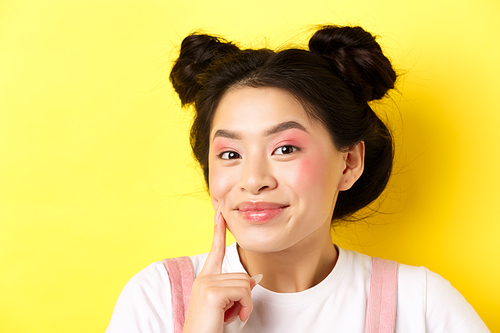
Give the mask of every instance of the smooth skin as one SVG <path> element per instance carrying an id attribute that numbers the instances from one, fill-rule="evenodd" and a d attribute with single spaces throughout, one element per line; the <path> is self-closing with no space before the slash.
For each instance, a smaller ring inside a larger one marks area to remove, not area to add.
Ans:
<path id="1" fill-rule="evenodd" d="M 334 268 L 338 254 L 331 239 L 331 219 L 339 191 L 348 190 L 364 171 L 364 142 L 359 143 L 347 151 L 339 151 L 335 146 L 327 129 L 318 120 L 310 118 L 302 106 L 291 94 L 276 88 L 237 87 L 227 91 L 220 102 L 213 118 L 210 139 L 209 164 L 210 195 L 216 212 L 213 245 L 201 273 L 195 280 L 189 305 L 184 332 L 199 332 L 222 333 L 225 323 L 234 321 L 238 316 L 243 323 L 248 319 L 253 309 L 251 291 L 257 283 L 250 276 L 264 274 L 260 286 L 275 292 L 286 293 L 299 292 L 308 289 L 321 282 Z M 240 260 L 247 273 L 220 274 L 225 251 L 225 232 L 226 226 L 237 239 Z M 249 212 L 245 211 L 249 206 L 270 203 L 281 208 L 274 210 Z"/>

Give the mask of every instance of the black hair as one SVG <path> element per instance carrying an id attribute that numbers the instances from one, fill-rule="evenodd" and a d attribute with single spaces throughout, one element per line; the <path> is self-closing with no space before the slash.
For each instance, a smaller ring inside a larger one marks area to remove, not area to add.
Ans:
<path id="1" fill-rule="evenodd" d="M 279 88 L 290 93 L 300 101 L 310 116 L 322 122 L 330 134 L 337 149 L 345 152 L 363 140 L 365 144 L 365 165 L 363 173 L 350 189 L 339 193 L 333 215 L 332 220 L 345 219 L 377 198 L 386 186 L 392 170 L 394 151 L 392 135 L 386 126 L 372 110 L 367 102 L 383 98 L 394 85 L 397 76 L 391 64 L 372 35 L 360 27 L 322 26 L 309 40 L 309 50 L 292 48 L 275 52 L 269 49 L 239 49 L 236 45 L 221 38 L 204 34 L 193 34 L 186 37 L 181 44 L 180 54 L 171 71 L 170 79 L 184 106 L 193 104 L 196 112 L 190 134 L 190 140 L 193 153 L 203 170 L 207 186 L 209 173 L 208 158 L 211 123 L 219 102 L 225 93 L 231 88 L 239 86 Z"/>

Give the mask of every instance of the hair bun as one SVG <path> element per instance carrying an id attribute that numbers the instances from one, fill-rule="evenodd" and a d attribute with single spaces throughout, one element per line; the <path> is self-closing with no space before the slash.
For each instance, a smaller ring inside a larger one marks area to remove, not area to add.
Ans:
<path id="1" fill-rule="evenodd" d="M 182 42 L 179 56 L 174 65 L 170 74 L 170 80 L 175 90 L 178 94 L 183 106 L 190 103 L 194 102 L 201 87 L 198 81 L 198 76 L 205 71 L 213 60 L 220 58 L 225 55 L 239 51 L 239 48 L 233 44 L 217 37 L 204 34 L 193 34 L 186 37 Z"/>
<path id="2" fill-rule="evenodd" d="M 389 60 L 384 55 L 379 44 L 375 41 L 375 37 L 360 27 L 348 27 L 324 26 L 313 35 L 309 42 L 309 51 L 328 57 L 332 62 L 336 72 L 346 83 L 350 85 L 354 94 L 365 101 L 369 101 L 379 99 L 385 96 L 386 92 L 394 87 L 396 75 Z"/>

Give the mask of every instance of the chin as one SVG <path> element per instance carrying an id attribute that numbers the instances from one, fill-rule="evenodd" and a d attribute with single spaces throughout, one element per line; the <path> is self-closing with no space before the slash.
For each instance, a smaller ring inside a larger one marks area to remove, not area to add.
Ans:
<path id="1" fill-rule="evenodd" d="M 261 253 L 266 253 L 270 252 L 266 246 L 258 244 L 252 243 L 254 244 L 247 244 L 244 242 L 239 242 L 237 239 L 237 243 L 239 247 L 248 252 Z"/>
<path id="2" fill-rule="evenodd" d="M 285 250 L 288 246 L 280 246 L 277 244 L 280 242 L 275 239 L 269 239 L 271 238 L 265 239 L 260 238 L 258 239 L 252 239 L 248 237 L 235 237 L 236 241 L 239 247 L 246 251 L 256 253 L 270 253 L 279 252 Z"/>
<path id="3" fill-rule="evenodd" d="M 272 253 L 282 251 L 293 245 L 294 241 L 289 237 L 291 236 L 284 233 L 284 224 L 278 220 L 270 224 L 254 225 L 247 225 L 236 219 L 232 220 L 228 219 L 227 224 L 228 229 L 234 237 L 240 248 L 248 252 L 261 253 Z"/>

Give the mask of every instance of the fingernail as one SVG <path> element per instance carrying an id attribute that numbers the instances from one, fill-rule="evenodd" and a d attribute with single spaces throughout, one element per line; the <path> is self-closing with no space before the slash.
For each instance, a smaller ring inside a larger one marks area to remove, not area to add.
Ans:
<path id="1" fill-rule="evenodd" d="M 252 276 L 251 279 L 253 279 L 256 283 L 257 284 L 262 280 L 263 276 L 263 274 L 257 274 L 259 275 Z"/>
<path id="2" fill-rule="evenodd" d="M 239 331 L 241 331 L 241 330 L 245 325 L 247 322 L 249 318 L 246 318 L 248 319 L 243 322 L 244 321 L 242 321 L 239 326 Z"/>

